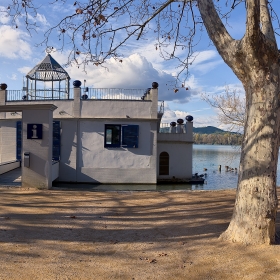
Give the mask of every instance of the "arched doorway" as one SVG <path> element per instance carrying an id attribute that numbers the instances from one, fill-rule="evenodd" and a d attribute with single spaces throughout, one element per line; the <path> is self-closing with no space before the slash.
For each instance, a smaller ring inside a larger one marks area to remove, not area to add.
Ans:
<path id="1" fill-rule="evenodd" d="M 161 152 L 159 156 L 159 175 L 169 175 L 169 154 L 166 152 Z"/>

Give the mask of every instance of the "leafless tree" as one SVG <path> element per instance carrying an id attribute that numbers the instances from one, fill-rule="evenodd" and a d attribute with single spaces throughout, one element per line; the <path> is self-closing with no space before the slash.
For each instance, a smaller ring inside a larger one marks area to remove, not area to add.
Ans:
<path id="1" fill-rule="evenodd" d="M 239 132 L 243 133 L 245 123 L 246 109 L 246 100 L 238 93 L 236 89 L 231 90 L 227 85 L 223 93 L 210 96 L 206 93 L 201 94 L 202 99 L 208 103 L 211 107 L 215 108 L 217 113 L 219 122 L 224 125 L 226 125 L 229 131 Z"/>
<path id="2" fill-rule="evenodd" d="M 89 63 L 100 65 L 109 57 L 113 57 L 122 61 L 120 52 L 129 39 L 141 40 L 146 38 L 146 34 L 150 31 L 157 36 L 157 42 L 155 46 L 164 59 L 177 59 L 181 72 L 188 73 L 188 67 L 194 59 L 194 49 L 200 38 L 200 31 L 205 27 L 212 42 L 225 62 L 241 81 L 246 92 L 246 111 L 239 177 L 236 200 L 233 215 L 228 229 L 222 234 L 221 238 L 248 244 L 270 244 L 275 242 L 275 223 L 277 208 L 276 177 L 279 143 L 279 127 L 280 115 L 279 104 L 280 78 L 279 53 L 276 40 L 279 24 L 277 11 L 273 11 L 273 0 L 226 0 L 222 1 L 204 0 L 186 0 L 178 1 L 144 0 L 140 1 L 124 0 L 85 0 L 74 2 L 73 12 L 56 23 L 45 33 L 45 44 L 49 45 L 49 38 L 58 31 L 62 48 L 72 42 L 73 47 L 69 59 L 85 65 Z M 227 29 L 227 21 L 231 11 L 241 4 L 246 11 L 247 16 L 245 33 L 241 40 L 236 40 L 231 37 Z M 23 17 L 30 29 L 29 13 L 35 16 L 40 6 L 36 0 L 10 0 L 10 5 L 7 13 L 16 21 Z M 184 59 L 177 55 L 179 50 L 183 49 L 185 53 Z M 67 0 L 53 0 L 53 2 L 63 2 L 67 3 Z"/>

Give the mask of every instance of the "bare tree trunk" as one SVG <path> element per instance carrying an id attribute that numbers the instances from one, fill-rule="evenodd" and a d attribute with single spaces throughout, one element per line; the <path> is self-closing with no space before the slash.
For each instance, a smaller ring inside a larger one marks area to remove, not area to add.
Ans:
<path id="1" fill-rule="evenodd" d="M 279 77 L 276 73 L 280 71 L 275 71 L 274 78 L 278 78 L 278 81 L 270 81 L 271 76 L 262 77 L 258 76 L 258 81 L 256 81 L 246 88 L 247 100 L 247 112 L 244 139 L 241 156 L 239 178 L 235 206 L 232 219 L 226 232 L 221 235 L 221 239 L 230 240 L 234 242 L 240 242 L 248 244 L 271 244 L 275 242 L 275 223 L 277 207 L 276 178 L 279 144 L 279 85 Z"/>
<path id="2" fill-rule="evenodd" d="M 278 158 L 279 144 L 280 101 L 279 96 L 280 91 L 279 84 L 280 69 L 278 60 L 279 56 L 269 13 L 267 0 L 246 0 L 247 18 L 245 36 L 239 41 L 231 38 L 217 14 L 212 0 L 198 0 L 199 9 L 208 33 L 224 60 L 242 82 L 246 92 L 246 116 L 244 138 L 242 146 L 239 177 L 234 212 L 228 229 L 221 235 L 221 239 L 250 244 L 271 244 L 275 242 L 275 222 L 277 209 L 276 176 Z"/>

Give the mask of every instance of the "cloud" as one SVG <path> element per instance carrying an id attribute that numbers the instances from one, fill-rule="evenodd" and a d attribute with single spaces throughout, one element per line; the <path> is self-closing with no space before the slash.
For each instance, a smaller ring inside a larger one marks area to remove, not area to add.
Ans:
<path id="1" fill-rule="evenodd" d="M 14 72 L 11 76 L 6 76 L 10 79 L 13 80 L 17 80 L 17 76 Z"/>
<path id="2" fill-rule="evenodd" d="M 155 68 L 153 64 L 140 54 L 136 53 L 124 58 L 120 61 L 112 58 L 107 60 L 103 68 L 102 66 L 88 65 L 86 67 L 86 72 L 83 71 L 83 67 L 78 67 L 74 65 L 65 68 L 72 80 L 78 80 L 82 81 L 86 80 L 86 86 L 93 88 L 114 88 L 137 89 L 143 89 L 150 88 L 153 82 L 158 82 L 159 86 L 159 100 L 172 101 L 179 104 L 186 103 L 198 97 L 202 90 L 198 80 L 193 76 L 189 77 L 184 84 L 184 87 L 177 87 L 175 92 L 174 86 L 176 82 L 175 78 L 170 74 Z M 57 62 L 63 66 L 67 64 L 68 58 L 68 53 L 66 52 L 61 53 L 54 50 L 51 54 Z M 32 65 L 32 67 L 22 67 L 17 70 L 24 74 L 28 73 L 31 68 L 36 65 Z M 42 57 L 40 61 L 44 58 Z"/>
<path id="3" fill-rule="evenodd" d="M 76 9 L 74 5 L 73 7 L 73 4 L 69 4 L 62 2 L 56 2 L 56 1 L 51 4 L 49 8 L 53 9 L 52 10 L 52 15 L 54 15 L 55 16 L 56 14 L 61 15 L 62 13 L 66 15 L 68 14 L 72 14 Z"/>
<path id="4" fill-rule="evenodd" d="M 37 13 L 36 17 L 35 18 L 36 21 L 44 25 L 45 26 L 49 26 L 49 24 L 45 16 L 46 15 L 44 15 Z"/>
<path id="5" fill-rule="evenodd" d="M 217 67 L 217 66 L 222 64 L 224 63 L 223 61 L 217 52 L 218 51 L 212 50 L 207 50 L 203 51 L 194 53 L 193 58 L 194 59 L 192 63 L 189 68 L 191 72 L 195 71 L 199 71 L 201 75 L 202 74 L 205 74 L 211 71 Z"/>
<path id="6" fill-rule="evenodd" d="M 198 64 L 193 67 L 193 70 L 191 67 L 191 71 L 198 71 L 202 74 L 205 74 L 213 70 L 219 65 L 223 64 L 224 63 L 222 59 L 219 59 L 219 60 L 208 62 L 206 62 L 202 64 Z"/>
<path id="7" fill-rule="evenodd" d="M 31 67 L 23 67 L 16 69 L 21 73 L 25 75 L 33 68 Z"/>
<path id="8" fill-rule="evenodd" d="M 165 102 L 164 107 L 164 112 L 161 123 L 169 123 L 173 121 L 176 121 L 177 119 L 177 117 L 175 111 L 171 110 L 168 104 L 168 102 Z"/>
<path id="9" fill-rule="evenodd" d="M 231 91 L 235 91 L 240 94 L 244 94 L 245 96 L 245 91 L 243 86 L 240 81 L 240 83 L 236 84 L 226 84 L 223 86 L 219 86 L 213 87 L 213 91 L 217 92 L 218 93 L 226 92 L 224 91 L 227 89 Z"/>
<path id="10" fill-rule="evenodd" d="M 37 32 L 46 30 L 47 27 L 50 27 L 50 25 L 45 16 L 45 15 L 38 13 L 37 14 L 33 16 L 30 14 L 28 14 L 28 20 L 34 24 L 34 27 Z M 20 21 L 19 24 L 20 25 L 21 25 Z M 21 18 L 23 18 L 22 16 Z"/>
<path id="11" fill-rule="evenodd" d="M 211 110 L 211 108 L 209 107 L 205 108 L 203 108 L 196 110 L 189 111 L 192 113 L 203 112 L 206 110 Z"/>
<path id="12" fill-rule="evenodd" d="M 178 74 L 182 68 L 177 66 L 181 63 L 176 58 L 168 60 L 164 60 L 160 55 L 160 51 L 156 50 L 156 46 L 157 42 L 149 40 L 147 43 L 145 41 L 141 41 L 140 47 L 138 41 L 137 44 L 131 44 L 127 46 L 127 53 L 129 54 L 138 53 L 143 56 L 149 61 L 151 62 L 156 69 L 159 69 L 174 76 L 178 75 Z M 189 72 L 199 71 L 201 74 L 205 74 L 214 69 L 220 64 L 224 63 L 220 56 L 216 50 L 205 50 L 193 53 L 192 57 L 190 59 Z M 176 52 L 176 56 L 183 60 L 186 59 L 186 50 L 178 48 Z M 168 52 L 172 52 L 173 45 L 170 45 L 165 48 Z"/>
<path id="13" fill-rule="evenodd" d="M 205 116 L 200 116 L 192 113 L 196 112 L 194 111 L 171 110 L 168 103 L 169 102 L 165 102 L 164 115 L 163 115 L 161 123 L 163 123 L 163 126 L 169 126 L 170 122 L 177 122 L 177 119 L 181 118 L 182 119 L 186 122 L 185 117 L 188 115 L 192 115 L 194 118 L 193 122 L 194 127 L 217 126 L 218 128 L 219 124 L 216 116 L 210 113 L 208 117 L 204 115 Z M 209 109 L 211 108 L 206 108 Z"/>
<path id="14" fill-rule="evenodd" d="M 200 127 L 213 126 L 221 128 L 223 127 L 219 124 L 219 122 L 216 115 L 212 115 L 208 117 L 208 118 L 204 116 L 199 116 L 194 118 L 194 127 Z"/>
<path id="15" fill-rule="evenodd" d="M 29 59 L 31 55 L 31 48 L 29 44 L 25 38 L 29 35 L 25 33 L 18 29 L 14 29 L 9 26 L 5 25 L 1 26 L 0 27 L 0 32 L 1 36 L 0 45 L 0 55 L 1 57 L 5 57 L 11 59 L 16 59 L 20 58 L 25 59 Z"/>
<path id="16" fill-rule="evenodd" d="M 152 82 L 159 82 L 159 99 L 162 100 L 184 103 L 189 102 L 191 95 L 197 95 L 200 91 L 197 80 L 192 76 L 187 80 L 185 84 L 188 88 L 179 88 L 179 91 L 175 93 L 174 90 L 175 79 L 172 75 L 167 73 L 164 71 L 154 68 L 153 64 L 140 54 L 135 53 L 127 57 L 123 58 L 121 62 L 112 58 L 106 61 L 103 68 L 102 66 L 88 65 L 86 69 L 86 73 L 80 68 L 73 66 L 65 69 L 73 80 L 86 80 L 86 85 L 89 87 L 102 88 L 127 88 L 134 89 L 132 88 L 145 89 L 151 87 Z M 53 57 L 62 65 L 67 62 L 68 55 L 65 54 L 53 53 Z"/>
<path id="17" fill-rule="evenodd" d="M 133 43 L 126 46 L 125 50 L 128 55 L 131 55 L 135 53 L 139 53 L 141 56 L 145 57 L 148 61 L 152 63 L 154 67 L 158 69 L 163 70 L 167 73 L 172 74 L 172 73 L 177 71 L 176 67 L 178 66 L 178 62 L 176 59 L 166 60 L 161 56 L 161 53 L 159 49 L 156 49 L 157 41 L 153 40 L 146 40 L 148 41 L 140 40 L 142 41 L 137 41 L 137 43 Z M 178 49 L 176 53 L 179 56 L 183 56 L 185 51 L 181 50 Z M 171 45 L 164 48 L 164 49 L 170 53 L 172 52 L 172 47 Z"/>
<path id="18" fill-rule="evenodd" d="M 194 60 L 192 64 L 193 66 L 203 63 L 208 60 L 216 58 L 218 55 L 217 51 L 211 50 L 204 50 L 206 51 L 196 52 L 194 53 L 192 57 Z"/>
<path id="19" fill-rule="evenodd" d="M 207 87 L 207 97 L 211 99 L 213 97 L 211 96 L 216 96 L 222 94 L 223 94 L 227 91 L 225 90 L 229 90 L 229 92 L 233 92 L 235 91 L 239 96 L 239 98 L 245 99 L 245 91 L 243 86 L 240 81 L 240 83 L 234 84 L 226 84 L 223 86 L 217 86 Z"/>
<path id="20" fill-rule="evenodd" d="M 165 102 L 164 114 L 162 118 L 162 123 L 169 123 L 175 121 L 175 122 L 180 118 L 184 120 L 187 115 L 190 115 L 190 112 L 178 110 L 171 110 L 168 102 Z"/>
<path id="21" fill-rule="evenodd" d="M 6 7 L 2 6 L 0 6 L 0 22 L 1 24 L 5 24 L 9 23 L 10 19 L 10 17 L 6 14 L 7 10 Z"/>
<path id="22" fill-rule="evenodd" d="M 172 101 L 176 103 L 185 103 L 189 102 L 191 98 L 194 98 L 195 96 L 199 96 L 202 91 L 202 89 L 198 84 L 198 82 L 196 78 L 192 75 L 185 81 L 184 86 L 185 87 L 179 87 L 173 88 L 175 87 L 171 85 L 173 84 L 164 84 L 165 88 L 162 92 L 160 89 L 159 95 L 159 99 L 165 100 L 168 101 Z"/>

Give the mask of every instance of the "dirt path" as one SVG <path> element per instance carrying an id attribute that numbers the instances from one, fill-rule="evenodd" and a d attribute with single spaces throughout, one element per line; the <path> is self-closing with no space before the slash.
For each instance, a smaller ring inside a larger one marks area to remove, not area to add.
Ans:
<path id="1" fill-rule="evenodd" d="M 220 233 L 226 229 L 231 217 L 235 194 L 234 190 L 220 191 L 144 192 L 101 192 L 48 190 L 50 191 L 22 190 L 14 188 L 0 188 L 0 279 L 104 279 L 140 280 L 153 279 L 195 279 L 280 279 L 280 246 L 248 246 L 223 242 L 217 239 Z M 277 222 L 277 231 L 280 232 L 280 218 Z"/>

